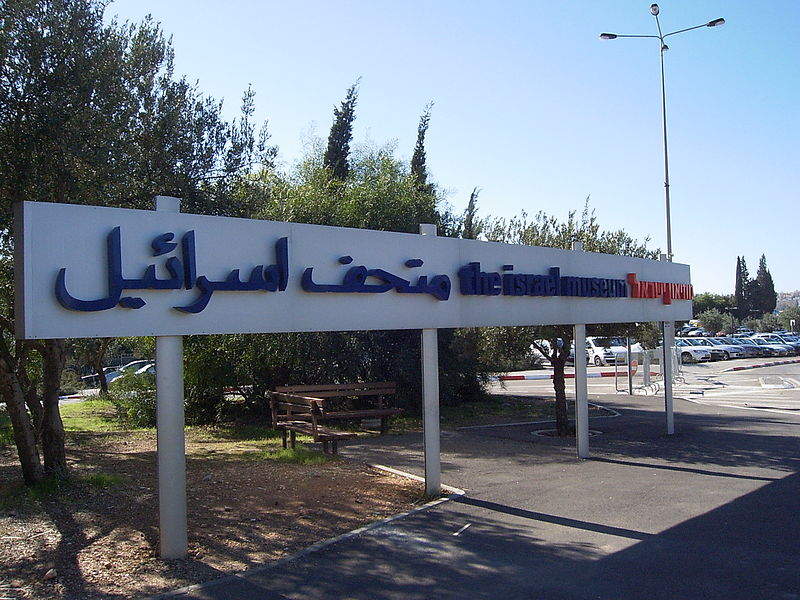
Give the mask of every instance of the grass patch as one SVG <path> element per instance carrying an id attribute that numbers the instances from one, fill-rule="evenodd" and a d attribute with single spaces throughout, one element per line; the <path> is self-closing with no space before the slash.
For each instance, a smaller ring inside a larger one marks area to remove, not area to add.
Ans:
<path id="1" fill-rule="evenodd" d="M 20 481 L 4 487 L 0 489 L 0 511 L 5 511 L 9 509 L 28 508 L 30 504 L 28 488 Z"/>
<path id="2" fill-rule="evenodd" d="M 293 449 L 266 450 L 248 454 L 245 456 L 251 460 L 265 460 L 285 464 L 318 465 L 324 464 L 334 459 L 331 455 L 327 455 L 319 451 L 300 447 Z"/>
<path id="3" fill-rule="evenodd" d="M 248 442 L 277 441 L 281 439 L 281 433 L 272 429 L 269 425 L 234 423 L 209 427 L 201 427 L 193 428 L 200 432 L 205 432 L 213 439 L 229 441 Z"/>
<path id="4" fill-rule="evenodd" d="M 91 473 L 93 474 L 82 475 L 79 479 L 84 484 L 102 489 L 108 489 L 124 483 L 124 479 L 122 476 L 104 473 Z"/>
<path id="5" fill-rule="evenodd" d="M 0 492 L 0 510 L 11 508 L 16 508 L 20 509 L 29 507 L 32 502 L 39 502 L 51 500 L 61 500 L 66 498 L 74 488 L 73 482 L 68 479 L 49 478 L 31 486 L 27 486 L 20 482 Z"/>
<path id="6" fill-rule="evenodd" d="M 119 424 L 114 407 L 109 401 L 97 396 L 93 396 L 83 401 L 67 404 L 60 406 L 60 413 L 65 431 L 69 434 L 104 433 L 125 431 Z M 0 410 L 0 448 L 14 446 L 13 432 L 9 416 L 6 410 Z M 77 438 L 73 434 L 71 441 L 75 442 Z"/>
<path id="7" fill-rule="evenodd" d="M 18 482 L 0 491 L 0 510 L 12 508 L 22 509 L 30 506 L 32 502 L 55 501 L 59 502 L 68 501 L 73 498 L 83 496 L 86 492 L 87 487 L 108 489 L 124 483 L 124 478 L 116 475 L 97 472 L 91 474 L 79 475 L 67 478 L 48 478 L 31 486 L 26 486 L 22 482 Z"/>
<path id="8" fill-rule="evenodd" d="M 66 432 L 110 432 L 123 430 L 119 423 L 114 405 L 109 401 L 99 396 L 92 396 L 83 401 L 61 406 L 60 411 Z"/>
<path id="9" fill-rule="evenodd" d="M 448 495 L 447 493 L 431 494 L 425 491 L 424 485 L 420 485 L 413 498 L 412 502 L 415 506 L 419 506 L 424 505 L 439 499 L 443 498 Z"/>
<path id="10" fill-rule="evenodd" d="M 194 426 L 187 428 L 186 437 L 190 455 L 196 458 L 238 459 L 254 453 L 273 451 L 281 448 L 281 433 L 264 426 L 235 423 L 230 424 L 211 426 Z"/>

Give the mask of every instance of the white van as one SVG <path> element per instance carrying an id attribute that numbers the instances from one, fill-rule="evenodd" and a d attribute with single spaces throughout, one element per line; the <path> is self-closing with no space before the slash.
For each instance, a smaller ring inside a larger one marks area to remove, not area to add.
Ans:
<path id="1" fill-rule="evenodd" d="M 627 347 L 626 346 L 626 338 L 617 336 L 618 337 L 587 337 L 586 342 L 586 346 L 590 362 L 597 366 L 620 364 L 626 364 Z M 643 348 L 639 343 L 632 340 L 631 349 L 631 353 L 642 352 Z"/>

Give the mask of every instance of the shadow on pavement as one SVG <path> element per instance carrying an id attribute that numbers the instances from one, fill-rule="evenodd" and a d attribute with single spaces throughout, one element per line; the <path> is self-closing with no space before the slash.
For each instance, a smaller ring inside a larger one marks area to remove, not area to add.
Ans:
<path id="1" fill-rule="evenodd" d="M 797 568 L 800 532 L 796 514 L 800 475 L 790 475 L 712 511 L 656 534 L 614 527 L 467 498 L 393 523 L 340 543 L 329 549 L 237 578 L 228 579 L 181 597 L 211 600 L 246 598 L 322 600 L 332 598 L 363 600 L 483 599 L 654 600 L 695 599 L 755 600 L 800 598 L 800 575 Z M 578 541 L 553 542 L 552 526 L 596 534 Z M 603 550 L 609 540 L 621 537 L 634 543 L 610 554 Z"/>
<path id="2" fill-rule="evenodd" d="M 252 597 L 315 600 L 341 597 L 355 600 L 506 599 L 578 600 L 768 600 L 800 600 L 800 436 L 800 424 L 780 416 L 736 413 L 683 404 L 675 436 L 663 434 L 663 410 L 658 399 L 608 399 L 623 416 L 591 424 L 603 433 L 591 439 L 592 460 L 576 459 L 573 440 L 534 438 L 532 425 L 442 433 L 443 480 L 467 489 L 469 496 L 394 521 L 309 554 L 193 591 L 188 597 L 215 600 Z M 420 436 L 402 435 L 348 444 L 346 454 L 419 473 L 422 455 Z"/>

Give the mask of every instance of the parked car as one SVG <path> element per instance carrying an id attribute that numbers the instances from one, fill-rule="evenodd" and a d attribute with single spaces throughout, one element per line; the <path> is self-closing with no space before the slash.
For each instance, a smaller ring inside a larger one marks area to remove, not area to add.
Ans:
<path id="1" fill-rule="evenodd" d="M 586 342 L 586 347 L 589 356 L 589 360 L 596 366 L 620 364 L 627 364 L 627 343 L 626 338 L 617 336 L 618 337 L 587 337 Z M 631 339 L 631 352 L 643 352 L 643 347 L 637 342 Z"/>
<path id="2" fill-rule="evenodd" d="M 772 344 L 767 340 L 763 338 L 753 337 L 752 340 L 756 343 L 765 348 L 768 352 L 770 356 L 788 356 L 791 351 L 789 346 L 780 345 Z"/>
<path id="3" fill-rule="evenodd" d="M 145 365 L 136 371 L 135 370 L 135 375 L 150 375 L 155 376 L 156 372 L 156 366 L 154 362 L 152 362 Z"/>
<path id="4" fill-rule="evenodd" d="M 725 337 L 721 340 L 739 346 L 744 350 L 746 358 L 758 358 L 765 355 L 765 350 L 760 346 L 748 338 Z"/>
<path id="5" fill-rule="evenodd" d="M 708 349 L 695 346 L 682 339 L 676 338 L 675 343 L 677 348 L 679 348 L 681 363 L 688 363 L 707 362 L 711 360 L 711 353 Z"/>
<path id="6" fill-rule="evenodd" d="M 107 383 L 111 383 L 115 379 L 126 373 L 135 373 L 140 369 L 149 364 L 154 364 L 153 361 L 145 359 L 141 359 L 132 361 L 120 367 L 114 368 L 106 374 Z"/>
<path id="7" fill-rule="evenodd" d="M 728 343 L 719 338 L 707 338 L 707 341 L 711 344 L 723 350 L 725 360 L 733 358 L 741 358 L 745 357 L 745 351 L 741 346 Z"/>
<path id="8" fill-rule="evenodd" d="M 536 358 L 546 363 L 549 359 L 538 349 L 536 345 L 531 345 L 531 351 Z M 575 347 L 573 342 L 570 347 L 570 352 L 567 359 L 567 364 L 574 364 L 575 356 Z M 536 340 L 536 344 L 544 349 L 546 349 L 548 353 L 551 351 L 549 340 Z M 563 347 L 563 340 L 558 337 L 558 342 L 559 348 Z M 586 364 L 589 364 L 589 355 L 586 351 Z"/>
<path id="9" fill-rule="evenodd" d="M 800 340 L 792 340 L 790 336 L 775 334 L 776 333 L 768 334 L 763 333 L 761 334 L 757 334 L 753 337 L 758 337 L 765 339 L 771 343 L 787 345 L 792 348 L 792 353 L 796 355 L 800 353 Z"/>
<path id="10" fill-rule="evenodd" d="M 796 343 L 800 343 L 800 337 L 796 335 L 790 333 L 788 334 L 781 334 L 780 337 L 788 343 L 792 344 L 793 345 Z"/>
<path id="11" fill-rule="evenodd" d="M 719 360 L 724 360 L 725 354 L 722 349 L 716 346 L 708 344 L 705 338 L 699 338 L 690 337 L 686 338 L 679 338 L 691 346 L 706 349 L 710 354 L 712 361 Z"/>
<path id="12" fill-rule="evenodd" d="M 702 328 L 696 328 L 688 333 L 686 337 L 704 337 L 710 335 L 707 331 Z"/>
<path id="13" fill-rule="evenodd" d="M 99 386 L 99 376 L 95 373 L 91 373 L 91 374 L 80 377 L 86 386 L 95 387 Z M 117 370 L 115 367 L 104 367 L 103 370 L 106 375 L 106 382 L 110 381 L 109 379 L 109 375 Z"/>

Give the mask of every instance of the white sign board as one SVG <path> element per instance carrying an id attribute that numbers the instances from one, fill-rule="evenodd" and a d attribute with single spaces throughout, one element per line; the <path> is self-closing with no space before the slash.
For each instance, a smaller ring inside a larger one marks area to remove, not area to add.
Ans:
<path id="1" fill-rule="evenodd" d="M 567 250 L 398 233 L 301 224 L 76 205 L 23 202 L 16 207 L 17 335 L 21 338 L 95 337 L 232 333 L 414 329 L 509 325 L 635 322 L 684 320 L 692 317 L 689 266 L 673 263 Z"/>

